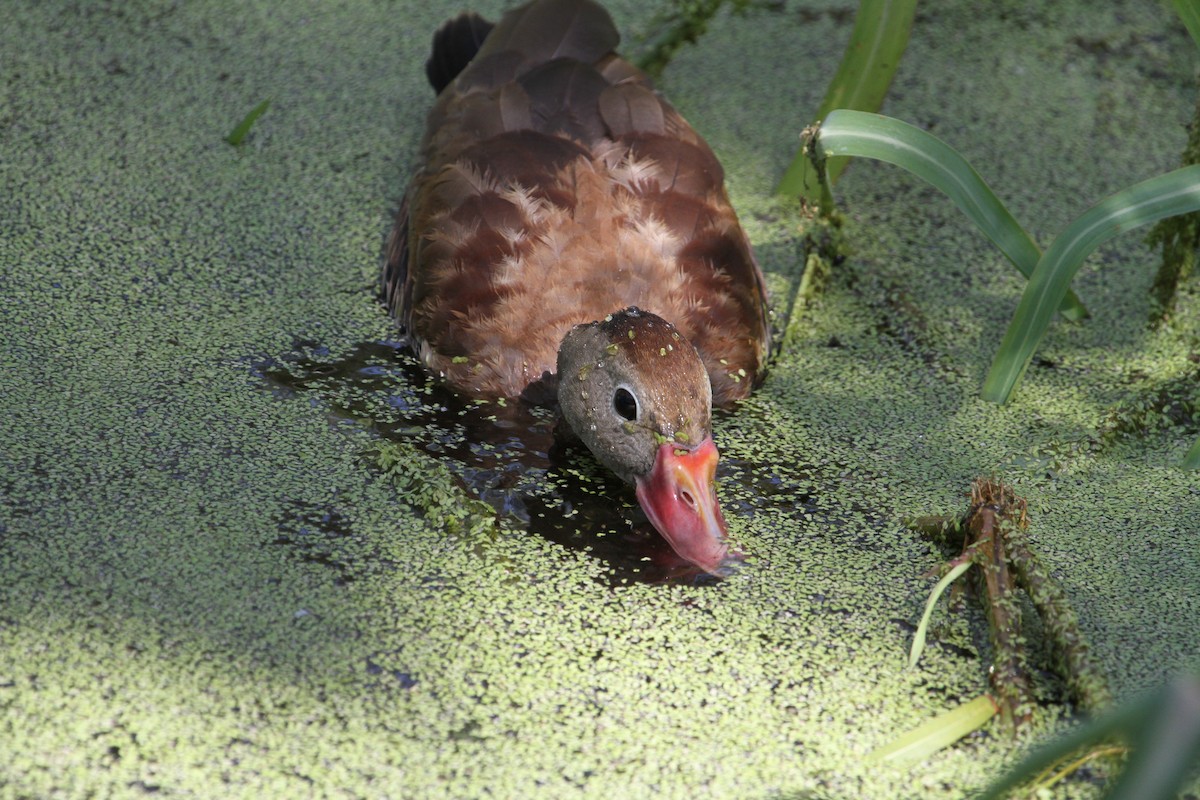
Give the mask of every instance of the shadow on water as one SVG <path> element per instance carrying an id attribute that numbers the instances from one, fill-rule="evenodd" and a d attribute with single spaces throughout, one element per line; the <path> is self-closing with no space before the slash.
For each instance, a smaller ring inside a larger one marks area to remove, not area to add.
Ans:
<path id="1" fill-rule="evenodd" d="M 710 577 L 679 558 L 652 527 L 636 503 L 633 489 L 602 468 L 582 448 L 566 447 L 555 440 L 555 412 L 521 401 L 482 401 L 456 394 L 432 377 L 400 341 L 367 341 L 338 356 L 312 340 L 297 340 L 291 352 L 255 363 L 256 371 L 273 391 L 283 397 L 306 395 L 335 419 L 366 426 L 380 437 L 413 446 L 445 462 L 467 490 L 494 508 L 504 527 L 532 532 L 568 549 L 586 551 L 608 566 L 608 583 L 705 583 Z M 790 506 L 806 503 L 779 477 L 737 460 L 723 458 L 718 474 L 726 516 L 751 513 L 785 495 Z M 292 546 L 303 559 L 325 563 L 326 555 L 314 542 L 331 510 L 297 509 L 274 543 Z"/>

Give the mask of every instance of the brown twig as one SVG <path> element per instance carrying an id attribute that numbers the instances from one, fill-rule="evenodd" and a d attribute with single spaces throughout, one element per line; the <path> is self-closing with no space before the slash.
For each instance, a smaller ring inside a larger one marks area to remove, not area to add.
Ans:
<path id="1" fill-rule="evenodd" d="M 1064 593 L 1029 547 L 1027 503 L 1010 487 L 993 479 L 977 479 L 971 484 L 971 504 L 964 517 L 922 517 L 908 523 L 945 547 L 961 547 L 961 553 L 942 569 L 968 561 L 980 567 L 978 587 L 988 617 L 994 662 L 989 674 L 993 693 L 1004 720 L 1017 728 L 1030 721 L 1034 707 L 1032 685 L 1027 666 L 1027 652 L 1022 637 L 1018 590 L 1024 590 L 1030 597 L 1048 635 L 1054 670 L 1064 678 L 1074 703 L 1091 712 L 1111 704 L 1111 696 L 1106 679 L 1091 658 L 1077 618 Z"/>
<path id="2" fill-rule="evenodd" d="M 1024 529 L 1019 529 L 1005 539 L 1006 554 L 1020 584 L 1028 594 L 1041 619 L 1049 641 L 1054 670 L 1063 677 L 1074 702 L 1085 711 L 1094 712 L 1112 705 L 1112 696 L 1105 677 L 1091 657 L 1089 647 L 1080 630 L 1078 618 L 1062 589 L 1029 547 Z"/>
<path id="3" fill-rule="evenodd" d="M 977 480 L 972 486 L 972 506 L 966 518 L 968 547 L 974 547 L 976 553 L 972 559 L 980 568 L 988 602 L 984 604 L 989 619 L 994 662 L 989 674 L 994 698 L 999 706 L 1002 720 L 1018 728 L 1031 720 L 1033 707 L 1032 687 L 1026 663 L 1026 656 L 1021 635 L 1021 616 L 1018 602 L 1016 582 L 1007 562 L 1004 542 L 1010 531 L 1027 525 L 1026 504 L 1004 485 L 991 481 Z"/>

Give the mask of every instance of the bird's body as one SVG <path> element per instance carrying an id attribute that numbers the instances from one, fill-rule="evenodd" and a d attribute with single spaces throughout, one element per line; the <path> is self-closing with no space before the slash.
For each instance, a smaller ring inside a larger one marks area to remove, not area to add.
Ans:
<path id="1" fill-rule="evenodd" d="M 439 95 L 429 116 L 417 170 L 388 243 L 384 272 L 384 296 L 424 362 L 458 391 L 483 397 L 520 396 L 536 384 L 555 385 L 565 419 L 598 458 L 642 490 L 665 442 L 682 454 L 698 451 L 709 436 L 709 408 L 742 399 L 761 377 L 770 342 L 763 279 L 724 190 L 722 168 L 705 142 L 653 88 L 645 75 L 614 53 L 619 37 L 607 13 L 590 0 L 535 0 L 508 13 L 495 27 L 475 15 L 461 15 L 440 29 L 426 70 Z M 690 558 L 648 507 L 647 513 L 680 553 L 714 572 L 717 555 Z M 648 440 L 629 468 L 623 460 L 629 437 Z M 598 375 L 612 372 L 603 395 L 588 390 Z M 611 394 L 615 387 L 635 398 L 631 406 Z M 608 414 L 613 432 L 596 438 Z M 602 334 L 567 336 L 590 328 Z"/>

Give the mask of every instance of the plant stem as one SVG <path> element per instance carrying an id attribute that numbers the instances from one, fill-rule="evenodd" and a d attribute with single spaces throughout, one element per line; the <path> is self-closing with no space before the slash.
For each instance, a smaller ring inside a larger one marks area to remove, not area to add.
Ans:
<path id="1" fill-rule="evenodd" d="M 1012 727 L 1019 728 L 1031 721 L 1034 702 L 1021 635 L 1021 617 L 1016 594 L 1017 586 L 1007 562 L 1004 541 L 1012 531 L 1027 523 L 1024 502 L 1002 484 L 989 481 L 976 481 L 972 488 L 973 509 L 967 520 L 968 538 L 976 548 L 974 559 L 981 568 L 987 600 L 984 606 L 989 618 L 994 661 L 989 680 L 1003 720 Z"/>
<path id="2" fill-rule="evenodd" d="M 1025 527 L 1016 527 L 1005 538 L 1005 553 L 1018 580 L 1028 594 L 1042 621 L 1044 629 L 1049 637 L 1055 671 L 1065 679 L 1073 700 L 1081 708 L 1089 712 L 1095 712 L 1112 705 L 1112 696 L 1105 677 L 1091 657 L 1089 647 L 1080 630 L 1078 618 L 1062 589 L 1029 547 Z"/>
<path id="3" fill-rule="evenodd" d="M 1157 307 L 1152 316 L 1152 322 L 1159 323 L 1168 318 L 1173 311 L 1178 287 L 1194 270 L 1197 250 L 1200 246 L 1200 211 L 1160 220 L 1151 230 L 1146 239 L 1148 246 L 1161 246 L 1162 260 L 1154 281 L 1152 292 L 1157 302 Z M 1192 121 L 1189 127 L 1189 136 L 1181 160 L 1181 167 L 1200 163 L 1200 98 L 1198 98 Z"/>
<path id="4" fill-rule="evenodd" d="M 961 554 L 945 566 L 949 567 L 969 561 L 981 568 L 978 590 L 988 617 L 994 663 L 990 673 L 993 693 L 1003 719 L 1017 729 L 1030 720 L 1034 708 L 1017 595 L 1018 588 L 1028 594 L 1048 636 L 1053 669 L 1063 677 L 1074 703 L 1091 713 L 1111 705 L 1112 697 L 1105 677 L 1091 657 L 1076 616 L 1064 592 L 1029 547 L 1027 504 L 1010 486 L 994 480 L 981 478 L 972 482 L 969 509 L 963 518 L 932 516 L 915 519 L 908 523 L 945 547 L 962 547 Z"/>
<path id="5" fill-rule="evenodd" d="M 843 108 L 874 112 L 880 108 L 907 45 L 916 7 L 916 0 L 863 0 L 855 17 L 855 25 L 839 68 L 831 82 L 815 119 L 823 121 L 832 110 Z M 812 203 L 820 203 L 823 210 L 831 199 L 815 181 L 803 146 L 789 166 L 776 191 L 780 194 L 802 197 Z M 834 184 L 849 159 L 833 158 L 828 168 L 828 185 Z"/>

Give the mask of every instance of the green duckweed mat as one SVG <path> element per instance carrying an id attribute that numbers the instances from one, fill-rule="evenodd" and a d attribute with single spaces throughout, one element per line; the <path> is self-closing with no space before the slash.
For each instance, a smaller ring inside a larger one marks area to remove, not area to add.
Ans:
<path id="1" fill-rule="evenodd" d="M 972 478 L 998 475 L 1029 499 L 1032 543 L 1065 588 L 1118 698 L 1153 687 L 1200 662 L 1200 475 L 1175 468 L 1200 426 L 1159 399 L 1179 394 L 1195 408 L 1200 355 L 1200 303 L 1193 280 L 1168 325 L 1149 327 L 1156 255 L 1133 233 L 1099 249 L 1074 285 L 1094 315 L 1082 325 L 1055 324 L 1011 406 L 985 404 L 977 391 L 1021 291 L 1021 278 L 946 200 L 893 167 L 856 163 L 838 186 L 853 251 L 817 302 L 797 309 L 789 302 L 805 259 L 794 209 L 770 197 L 835 69 L 853 20 L 852 3 L 783 1 L 720 17 L 668 67 L 661 85 L 725 161 L 731 194 L 755 243 L 789 339 L 759 394 L 715 426 L 727 464 L 722 490 L 733 535 L 752 561 L 721 586 L 612 580 L 612 566 L 585 547 L 566 548 L 509 520 L 446 520 L 436 511 L 456 504 L 454 469 L 421 450 L 398 486 L 362 457 L 376 439 L 371 421 L 338 411 L 337 391 L 280 391 L 263 372 L 301 347 L 334 358 L 395 335 L 374 294 L 378 259 L 432 96 L 422 74 L 431 30 L 461 7 L 447 2 L 81 3 L 7 2 L 0 40 L 0 797 L 961 798 L 979 789 L 1024 752 L 995 724 L 919 764 L 871 766 L 863 756 L 915 725 L 987 690 L 987 628 L 977 604 L 937 613 L 918 669 L 903 664 L 940 552 L 903 524 L 906 517 L 962 511 Z M 1102 195 L 1177 165 L 1196 95 L 1197 50 L 1166 4 L 1146 1 L 1025 3 L 936 0 L 922 6 L 885 112 L 929 129 L 965 154 L 1042 243 Z M 1060 680 L 1040 671 L 1033 739 L 1063 730 L 1074 719 Z M 655 8 L 627 0 L 612 5 L 627 44 L 647 29 Z M 1053 798 L 1099 798 L 1099 773 L 1087 769 L 1054 789 Z M 224 139 L 260 101 L 272 102 L 236 149 Z"/>

